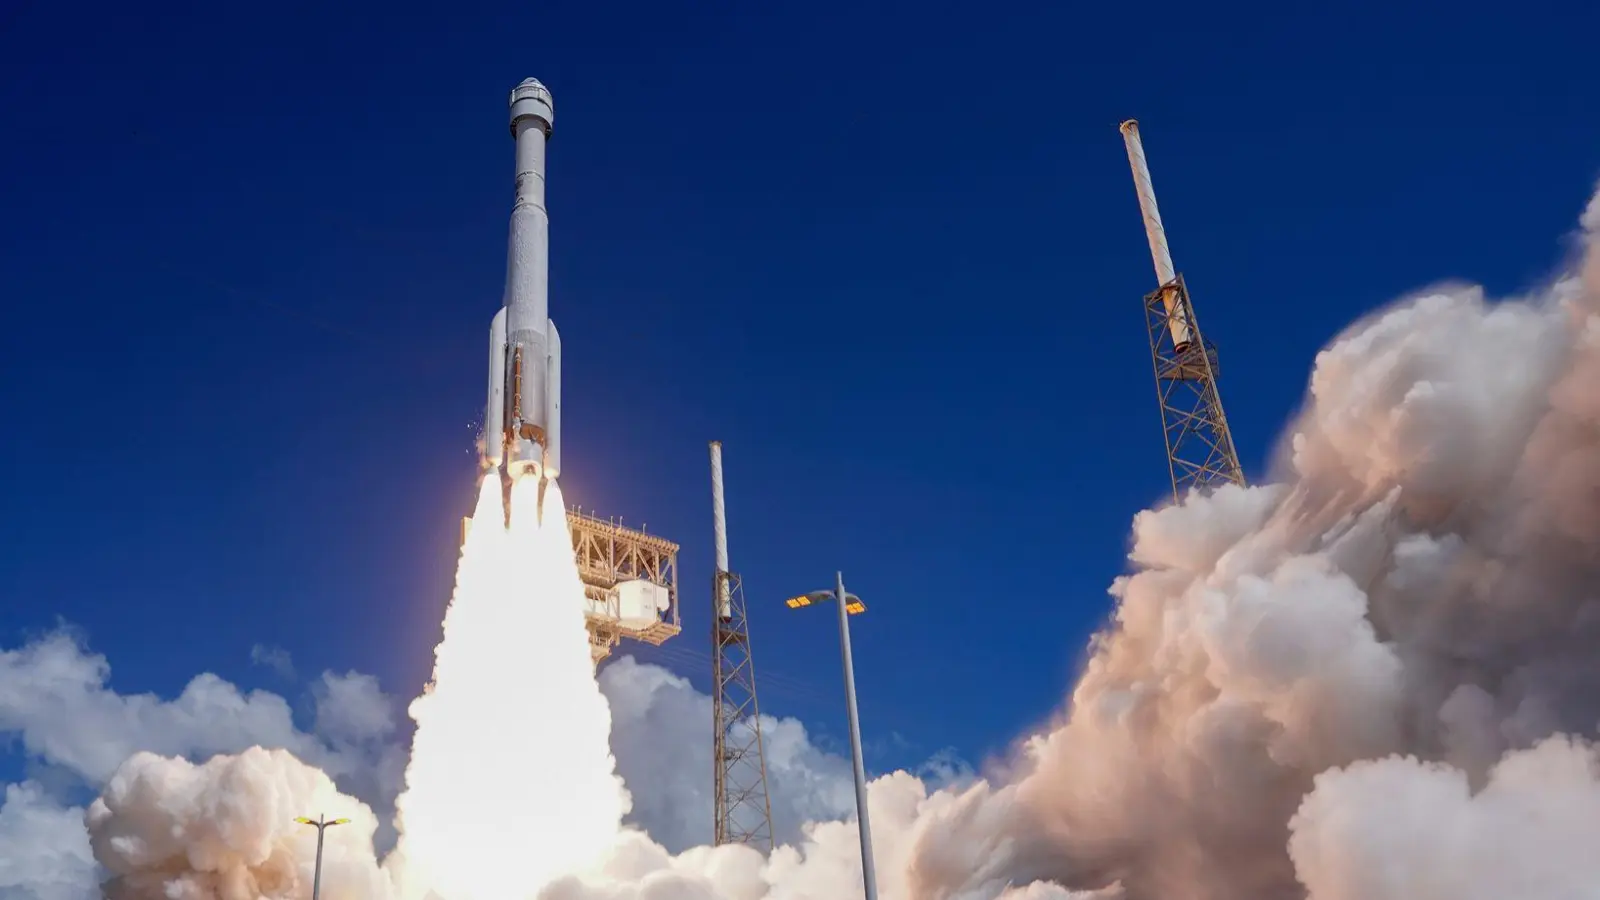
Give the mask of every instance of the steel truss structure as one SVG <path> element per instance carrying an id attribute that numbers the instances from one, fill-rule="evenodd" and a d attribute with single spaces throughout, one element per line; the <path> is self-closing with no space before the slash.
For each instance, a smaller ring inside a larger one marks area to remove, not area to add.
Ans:
<path id="1" fill-rule="evenodd" d="M 680 632 L 677 574 L 678 545 L 661 537 L 625 527 L 616 521 L 569 509 L 567 519 L 580 574 L 587 596 L 595 606 L 586 612 L 592 657 L 597 664 L 609 654 L 623 637 L 658 646 Z M 619 582 L 641 579 L 665 588 L 671 604 L 661 620 L 642 628 L 625 627 L 621 623 L 620 602 L 615 588 Z"/>
<path id="2" fill-rule="evenodd" d="M 712 595 L 715 606 L 712 617 L 714 726 L 715 806 L 714 840 L 716 844 L 743 843 L 769 853 L 773 846 L 770 799 L 767 791 L 764 751 L 742 582 L 737 574 L 719 571 L 713 575 Z"/>
<path id="3" fill-rule="evenodd" d="M 1245 482 L 1217 386 L 1217 349 L 1203 338 L 1182 274 L 1178 276 L 1144 298 L 1146 320 L 1174 500 L 1181 501 L 1188 488 L 1207 488 L 1226 482 L 1243 486 Z M 1174 341 L 1176 333 L 1189 337 L 1181 345 Z"/>

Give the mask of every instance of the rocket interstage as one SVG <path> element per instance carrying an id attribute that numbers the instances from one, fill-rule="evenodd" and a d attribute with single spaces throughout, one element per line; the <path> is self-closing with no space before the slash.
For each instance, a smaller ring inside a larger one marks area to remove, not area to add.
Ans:
<path id="1" fill-rule="evenodd" d="M 548 215 L 545 205 L 545 152 L 553 127 L 553 99 L 549 89 L 531 77 L 515 87 L 510 98 L 510 130 L 516 145 L 515 203 L 511 214 L 506 283 L 502 306 L 492 321 L 489 356 L 489 380 L 485 422 L 483 464 L 486 469 L 502 469 L 508 483 L 527 473 L 544 480 L 560 474 L 560 337 L 548 311 Z"/>

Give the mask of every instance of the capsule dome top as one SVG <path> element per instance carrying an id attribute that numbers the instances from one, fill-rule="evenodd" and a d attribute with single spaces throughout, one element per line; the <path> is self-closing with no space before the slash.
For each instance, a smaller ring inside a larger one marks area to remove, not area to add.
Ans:
<path id="1" fill-rule="evenodd" d="M 516 134 L 516 124 L 519 119 L 530 116 L 539 120 L 547 136 L 552 131 L 554 115 L 553 97 L 548 88 L 535 78 L 525 78 L 514 88 L 510 96 L 510 118 L 512 135 Z"/>

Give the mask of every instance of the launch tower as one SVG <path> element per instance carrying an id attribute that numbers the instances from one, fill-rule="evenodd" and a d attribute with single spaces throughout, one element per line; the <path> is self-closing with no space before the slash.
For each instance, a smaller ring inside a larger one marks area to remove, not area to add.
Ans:
<path id="1" fill-rule="evenodd" d="M 1181 501 L 1186 489 L 1211 487 L 1224 482 L 1245 483 L 1216 382 L 1218 370 L 1216 348 L 1202 337 L 1183 277 L 1174 270 L 1136 120 L 1129 119 L 1121 126 L 1158 282 L 1157 289 L 1144 297 L 1147 327 L 1174 500 Z"/>
<path id="2" fill-rule="evenodd" d="M 729 569 L 720 441 L 709 444 L 712 474 L 715 569 L 712 587 L 712 641 L 714 745 L 714 838 L 717 845 L 741 842 L 766 852 L 773 848 L 770 801 L 767 790 L 764 750 L 745 602 L 740 577 Z"/>

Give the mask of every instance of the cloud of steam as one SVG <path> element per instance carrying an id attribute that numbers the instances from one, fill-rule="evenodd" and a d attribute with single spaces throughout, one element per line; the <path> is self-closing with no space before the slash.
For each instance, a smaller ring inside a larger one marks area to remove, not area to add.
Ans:
<path id="1" fill-rule="evenodd" d="M 1316 900 L 1348 900 L 1413 896 L 1482 900 L 1511 897 L 1559 898 L 1591 896 L 1595 890 L 1594 848 L 1600 837 L 1600 783 L 1595 778 L 1596 754 L 1570 737 L 1555 736 L 1507 756 L 1490 770 L 1486 782 L 1475 790 L 1467 771 L 1453 766 L 1398 757 L 1359 763 L 1323 774 L 1294 819 L 1290 853 L 1302 880 L 1313 887 Z"/>
<path id="2" fill-rule="evenodd" d="M 674 856 L 639 831 L 624 832 L 600 871 L 572 877 L 551 885 L 538 895 L 538 900 L 831 900 L 860 893 L 862 880 L 857 832 L 853 822 L 829 821 L 807 824 L 801 841 L 775 849 L 769 858 L 744 846 L 698 847 Z M 868 786 L 877 864 L 890 873 L 883 896 L 899 897 L 893 888 L 920 824 L 936 819 L 952 795 L 928 792 L 921 780 L 903 771 L 878 778 Z"/>
<path id="3" fill-rule="evenodd" d="M 405 761 L 404 748 L 395 743 L 394 703 L 369 675 L 325 672 L 310 686 L 317 712 L 309 730 L 297 728 L 289 702 L 277 694 L 259 690 L 246 692 L 210 672 L 194 677 L 176 699 L 166 700 L 151 694 L 118 694 L 110 685 L 110 666 L 103 656 L 89 652 L 71 630 L 57 630 L 15 650 L 0 650 L 0 734 L 15 738 L 29 762 L 62 780 L 97 788 L 106 783 L 118 765 L 138 751 L 201 760 L 255 746 L 286 749 L 324 771 L 379 812 L 379 846 L 393 846 L 392 803 L 400 785 Z"/>
<path id="4" fill-rule="evenodd" d="M 302 816 L 350 819 L 349 823 L 326 829 L 321 886 L 327 897 L 381 898 L 390 895 L 389 876 L 378 868 L 373 842 L 378 823 L 369 807 L 339 792 L 326 774 L 297 760 L 286 751 L 253 748 L 236 755 L 217 756 L 202 765 L 146 753 L 135 754 L 116 771 L 85 817 L 95 857 L 111 876 L 104 887 L 108 900 L 202 900 L 206 898 L 309 897 L 315 855 L 315 829 L 293 821 Z"/>
<path id="5" fill-rule="evenodd" d="M 90 652 L 70 633 L 53 633 L 17 650 L 0 652 L 9 684 L 42 687 L 54 681 L 63 707 L 79 713 L 78 727 L 65 731 L 45 709 L 0 706 L 0 715 L 10 726 L 0 734 L 16 737 L 36 770 L 67 773 L 98 788 L 108 779 L 67 768 L 65 761 L 98 758 L 96 744 L 202 760 L 223 758 L 251 746 L 290 747 L 314 760 L 333 756 L 366 761 L 350 766 L 361 770 L 332 777 L 343 793 L 358 796 L 378 813 L 377 847 L 380 851 L 394 844 L 393 802 L 406 756 L 391 727 L 395 708 L 369 675 L 327 673 L 309 684 L 315 717 L 306 732 L 275 716 L 250 717 L 245 724 L 223 718 L 220 733 L 237 735 L 239 746 L 220 745 L 219 735 L 187 733 L 171 724 L 191 721 L 178 711 L 194 698 L 193 684 L 215 685 L 222 697 L 252 697 L 254 706 L 289 709 L 288 701 L 264 692 L 245 692 L 213 676 L 197 679 L 178 701 L 114 693 L 106 660 Z M 613 709 L 612 747 L 619 771 L 634 789 L 636 821 L 676 850 L 702 843 L 695 835 L 709 831 L 709 749 L 704 737 L 711 701 L 678 675 L 623 657 L 602 671 L 601 686 Z M 0 898 L 7 900 L 76 900 L 99 895 L 97 875 L 84 824 L 84 808 L 59 799 L 60 791 L 27 781 L 10 787 L 0 811 Z M 798 839 L 800 821 L 841 817 L 850 797 L 848 760 L 819 751 L 806 740 L 804 726 L 794 719 L 769 719 L 766 725 L 773 767 L 772 795 L 775 809 L 795 811 L 791 830 Z M 208 793 L 270 794 L 279 790 L 277 767 L 195 768 L 193 778 L 233 779 L 207 788 Z M 114 813 L 149 825 L 163 820 L 124 803 Z M 142 795 L 151 803 L 166 802 L 159 792 Z M 60 678 L 67 672 L 92 673 L 92 677 Z M 81 691 L 61 690 L 61 682 L 75 684 Z M 215 710 L 235 708 L 240 704 L 218 703 Z M 167 877 L 186 877 L 168 866 Z M 194 719 L 195 728 L 203 733 L 205 722 Z"/>

